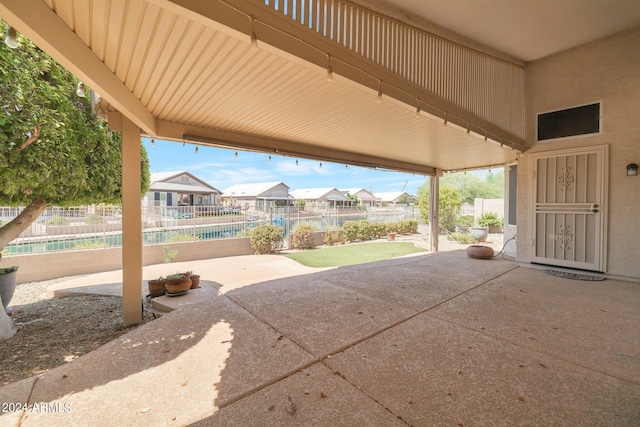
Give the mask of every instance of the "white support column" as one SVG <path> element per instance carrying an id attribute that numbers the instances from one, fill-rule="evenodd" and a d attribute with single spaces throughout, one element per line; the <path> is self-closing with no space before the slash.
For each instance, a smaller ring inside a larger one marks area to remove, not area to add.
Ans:
<path id="1" fill-rule="evenodd" d="M 430 251 L 434 252 L 438 251 L 439 225 L 439 178 L 442 174 L 442 170 L 436 170 L 436 174 L 430 177 L 430 189 L 429 212 L 430 238 L 429 240 L 430 246 Z"/>
<path id="2" fill-rule="evenodd" d="M 139 324 L 142 320 L 142 233 L 141 200 L 140 128 L 122 114 L 121 118 L 122 142 L 122 218 L 123 240 L 122 245 L 123 267 L 123 287 L 124 325 Z"/>

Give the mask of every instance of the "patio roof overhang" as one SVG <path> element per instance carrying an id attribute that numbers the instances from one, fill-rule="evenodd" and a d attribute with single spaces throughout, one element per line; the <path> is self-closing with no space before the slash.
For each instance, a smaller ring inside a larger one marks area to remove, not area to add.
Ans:
<path id="1" fill-rule="evenodd" d="M 467 169 L 504 164 L 513 161 L 524 146 L 520 133 L 507 130 L 434 94 L 317 33 L 263 4 L 236 0 L 205 2 L 154 0 L 139 1 L 115 0 L 111 2 L 1 0 L 0 16 L 71 71 L 102 97 L 99 106 L 107 114 L 117 110 L 138 126 L 143 135 L 177 141 L 261 151 L 277 154 L 432 175 L 438 170 Z M 252 29 L 259 34 L 259 49 L 253 50 L 250 43 Z M 327 68 L 331 65 L 334 81 L 327 81 Z M 383 102 L 376 102 L 379 88 L 383 93 Z"/>
<path id="2" fill-rule="evenodd" d="M 205 2 L 186 0 L 115 0 L 108 2 L 77 0 L 0 0 L 0 16 L 102 95 L 100 105 L 107 113 L 117 109 L 150 137 L 259 151 L 425 174 L 506 164 L 516 159 L 518 152 L 526 150 L 523 125 L 524 62 L 635 26 L 640 22 L 640 5 L 632 0 L 571 0 L 561 9 L 551 0 L 525 5 L 504 0 L 482 1 L 472 6 L 463 1 L 437 0 L 380 0 L 274 1 L 220 0 Z M 251 33 L 257 34 L 259 49 L 251 50 Z M 327 68 L 332 68 L 334 80 L 327 82 Z M 375 102 L 380 89 L 384 102 Z"/>

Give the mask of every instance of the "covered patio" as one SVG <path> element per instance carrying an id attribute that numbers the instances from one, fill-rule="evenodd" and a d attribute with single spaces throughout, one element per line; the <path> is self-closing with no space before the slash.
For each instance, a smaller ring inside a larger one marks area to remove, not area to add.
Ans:
<path id="1" fill-rule="evenodd" d="M 447 171 L 494 167 L 512 168 L 507 187 L 506 237 L 517 235 L 517 261 L 468 259 L 463 252 L 438 253 L 267 281 L 257 279 L 237 284 L 206 277 L 219 285 L 220 295 L 172 313 L 68 365 L 1 389 L 2 400 L 69 404 L 72 410 L 1 415 L 24 425 L 115 424 L 125 419 L 129 424 L 290 425 L 637 425 L 640 418 L 640 336 L 637 328 L 640 270 L 636 230 L 640 220 L 633 207 L 640 205 L 639 177 L 626 174 L 625 166 L 639 163 L 637 116 L 640 112 L 640 4 L 633 0 L 587 0 L 519 2 L 504 0 L 474 2 L 445 0 L 375 1 L 269 1 L 114 0 L 107 2 L 76 0 L 0 0 L 0 17 L 56 59 L 98 94 L 94 107 L 123 137 L 123 290 L 126 324 L 137 323 L 141 315 L 142 251 L 139 182 L 139 140 L 141 136 L 407 172 L 431 176 L 431 236 L 437 236 L 438 176 Z M 539 115 L 585 105 L 597 105 L 596 132 L 549 139 L 538 138 Z M 535 267 L 542 263 L 600 271 L 609 278 L 604 282 L 574 281 L 550 276 Z M 578 204 L 575 193 L 583 178 L 592 188 Z M 563 212 L 553 212 L 556 194 L 563 194 Z M 278 261 L 274 271 L 290 271 L 288 265 Z"/>
<path id="2" fill-rule="evenodd" d="M 634 0 L 570 0 L 561 7 L 551 0 L 525 4 L 496 0 L 468 5 L 466 1 L 434 0 L 388 1 L 296 0 L 270 1 L 223 0 L 200 2 L 187 0 L 39 1 L 0 0 L 0 17 L 70 70 L 93 91 L 95 112 L 123 135 L 123 257 L 125 324 L 140 322 L 141 234 L 139 179 L 139 137 L 145 136 L 198 145 L 209 145 L 374 168 L 410 172 L 431 177 L 430 236 L 437 236 L 438 178 L 443 172 L 498 167 L 510 171 L 506 186 L 505 237 L 517 236 L 517 261 L 587 269 L 634 281 L 640 279 L 640 269 L 628 249 L 638 245 L 626 230 L 639 222 L 626 208 L 638 203 L 637 182 L 618 172 L 638 161 L 635 122 L 625 119 L 639 105 L 637 44 L 640 32 L 640 5 Z M 596 110 L 589 118 L 596 130 L 540 139 L 537 130 L 541 114 L 588 104 Z M 436 237 L 430 241 L 432 251 L 439 249 Z M 584 197 L 576 192 L 588 184 Z"/>
<path id="3" fill-rule="evenodd" d="M 2 425 L 46 426 L 125 424 L 130 425 L 218 425 L 222 426 L 307 425 L 381 426 L 488 425 L 597 425 L 634 426 L 640 419 L 640 334 L 638 330 L 640 287 L 628 281 L 581 281 L 555 277 L 504 259 L 482 260 L 468 258 L 462 250 L 407 257 L 370 264 L 313 272 L 279 256 L 247 256 L 187 263 L 208 279 L 209 298 L 176 310 L 70 363 L 33 378 L 0 388 L 0 402 L 44 402 L 52 409 L 0 415 Z M 85 285 L 96 284 L 108 279 L 104 273 L 84 278 Z M 233 273 L 246 268 L 249 274 Z"/>

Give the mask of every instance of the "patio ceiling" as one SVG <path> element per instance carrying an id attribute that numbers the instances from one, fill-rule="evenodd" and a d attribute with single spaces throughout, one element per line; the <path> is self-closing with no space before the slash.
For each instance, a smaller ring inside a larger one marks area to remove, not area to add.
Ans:
<path id="1" fill-rule="evenodd" d="M 0 0 L 0 16 L 61 63 L 102 96 L 101 104 L 106 111 L 118 110 L 140 127 L 142 134 L 157 138 L 247 149 L 381 168 L 432 174 L 438 169 L 451 170 L 468 169 L 506 164 L 516 159 L 517 152 L 508 145 L 523 151 L 522 130 L 508 130 L 423 90 L 349 52 L 320 35 L 312 35 L 298 24 L 269 10 L 263 3 L 238 0 L 203 2 L 184 0 L 117 0 L 88 2 L 84 0 Z M 251 49 L 249 33 L 253 30 L 259 34 L 259 50 Z M 330 62 L 335 79 L 327 81 L 327 66 Z M 382 102 L 376 102 L 381 80 L 384 94 Z M 416 6 L 420 1 L 408 1 L 407 6 Z M 448 2 L 437 2 L 446 11 Z M 416 103 L 421 105 L 420 115 L 416 114 Z M 251 15 L 258 17 L 252 24 Z"/>
<path id="2" fill-rule="evenodd" d="M 636 0 L 547 0 L 525 1 L 500 0 L 353 0 L 357 3 L 362 4 L 386 14 L 412 20 L 416 23 L 422 23 L 431 31 L 436 32 L 464 43 L 472 41 L 527 62 L 560 52 L 640 25 L 640 3 Z M 439 27 L 434 29 L 433 23 Z M 466 41 L 459 36 L 466 37 Z"/>

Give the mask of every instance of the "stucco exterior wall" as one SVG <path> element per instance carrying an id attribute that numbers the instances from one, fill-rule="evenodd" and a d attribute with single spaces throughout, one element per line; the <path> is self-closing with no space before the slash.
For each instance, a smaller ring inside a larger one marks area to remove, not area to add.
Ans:
<path id="1" fill-rule="evenodd" d="M 640 28 L 545 58 L 528 64 L 526 71 L 526 122 L 526 142 L 531 148 L 518 163 L 518 261 L 530 261 L 532 237 L 530 231 L 532 206 L 530 200 L 532 181 L 532 167 L 529 154 L 553 150 L 609 144 L 607 263 L 605 272 L 612 275 L 640 279 L 640 263 L 637 258 L 640 251 L 640 235 L 637 230 L 640 225 L 640 177 L 626 177 L 626 164 L 640 162 Z M 538 113 L 573 107 L 601 101 L 601 133 L 595 135 L 575 137 L 536 143 L 536 117 Z"/>
<path id="2" fill-rule="evenodd" d="M 473 214 L 476 221 L 484 214 L 490 213 L 494 213 L 498 215 L 498 217 L 505 217 L 505 206 L 504 199 L 491 199 L 475 198 L 474 201 Z"/>

